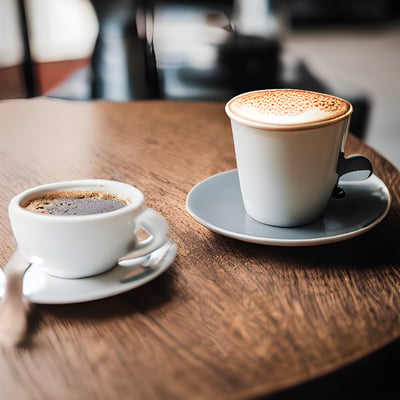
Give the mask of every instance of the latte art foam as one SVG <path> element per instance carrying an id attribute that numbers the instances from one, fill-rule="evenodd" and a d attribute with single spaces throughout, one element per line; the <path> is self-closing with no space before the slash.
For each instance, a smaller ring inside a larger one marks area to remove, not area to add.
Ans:
<path id="1" fill-rule="evenodd" d="M 346 114 L 351 108 L 350 104 L 346 101 L 336 97 L 320 93 L 299 90 L 287 89 L 279 89 L 275 90 L 269 90 L 252 92 L 237 96 L 227 103 L 227 111 L 236 116 L 254 122 L 263 124 L 282 125 L 307 124 L 317 122 L 329 121 Z"/>

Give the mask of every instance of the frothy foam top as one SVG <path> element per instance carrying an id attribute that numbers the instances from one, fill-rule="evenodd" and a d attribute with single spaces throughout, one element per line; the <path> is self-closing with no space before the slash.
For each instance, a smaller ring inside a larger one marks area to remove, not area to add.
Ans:
<path id="1" fill-rule="evenodd" d="M 347 101 L 325 94 L 300 90 L 286 89 L 279 89 L 275 90 L 269 90 L 252 92 L 240 95 L 232 99 L 227 105 L 227 111 L 243 119 L 256 123 L 288 126 L 298 124 L 304 124 L 331 120 L 341 116 L 347 113 L 351 106 Z"/>

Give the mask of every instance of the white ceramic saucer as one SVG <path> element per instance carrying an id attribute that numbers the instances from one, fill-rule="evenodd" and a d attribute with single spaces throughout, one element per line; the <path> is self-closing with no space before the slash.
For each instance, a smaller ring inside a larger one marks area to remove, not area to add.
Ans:
<path id="1" fill-rule="evenodd" d="M 346 194 L 343 199 L 331 199 L 323 216 L 314 223 L 294 228 L 282 228 L 259 223 L 246 214 L 242 201 L 239 184 L 237 170 L 231 170 L 211 177 L 199 183 L 189 192 L 187 200 L 187 210 L 195 220 L 212 231 L 233 238 L 254 243 L 281 246 L 305 246 L 325 244 L 336 242 L 351 238 L 366 232 L 376 225 L 385 217 L 389 210 L 391 201 L 389 191 L 383 182 L 373 174 L 368 180 L 348 181 L 342 179 L 339 184 Z"/>
<path id="2" fill-rule="evenodd" d="M 32 265 L 25 274 L 23 286 L 24 288 L 24 294 L 32 303 L 49 304 L 63 304 L 83 302 L 100 299 L 116 295 L 133 289 L 143 285 L 157 277 L 167 270 L 174 260 L 177 252 L 176 244 L 170 239 L 172 245 L 167 253 L 156 268 L 141 269 L 138 274 L 128 280 L 120 282 L 130 271 L 129 267 L 123 267 L 117 266 L 110 270 L 102 274 L 86 278 L 76 279 L 63 279 L 50 276 L 41 271 L 38 266 Z M 4 289 L 4 275 L 0 273 L 0 297 Z"/>

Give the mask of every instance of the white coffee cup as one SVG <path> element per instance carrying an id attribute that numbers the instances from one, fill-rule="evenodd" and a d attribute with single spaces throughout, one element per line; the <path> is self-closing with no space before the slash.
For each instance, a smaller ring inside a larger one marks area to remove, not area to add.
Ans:
<path id="1" fill-rule="evenodd" d="M 115 266 L 119 258 L 134 249 L 136 257 L 145 254 L 157 248 L 165 242 L 168 229 L 168 225 L 164 218 L 157 212 L 145 206 L 144 194 L 138 189 L 128 184 L 114 181 L 92 179 L 52 183 L 32 188 L 14 197 L 9 204 L 9 215 L 13 232 L 20 250 L 29 260 L 37 265 L 47 274 L 63 278 L 78 278 L 90 276 L 104 272 Z M 124 207 L 112 211 L 85 215 L 53 215 L 29 210 L 24 206 L 31 200 L 49 193 L 72 192 L 76 191 L 108 193 L 124 201 Z M 138 241 L 136 234 L 141 228 L 148 232 L 149 236 L 144 241 Z"/>
<path id="2" fill-rule="evenodd" d="M 245 209 L 248 215 L 261 223 L 284 227 L 292 227 L 310 223 L 322 215 L 341 175 L 352 171 L 367 170 L 366 178 L 372 174 L 372 166 L 368 159 L 360 155 L 344 158 L 343 150 L 353 109 L 349 102 L 331 95 L 294 89 L 276 89 L 255 91 L 241 94 L 230 100 L 226 105 L 225 110 L 231 121 L 240 186 Z"/>

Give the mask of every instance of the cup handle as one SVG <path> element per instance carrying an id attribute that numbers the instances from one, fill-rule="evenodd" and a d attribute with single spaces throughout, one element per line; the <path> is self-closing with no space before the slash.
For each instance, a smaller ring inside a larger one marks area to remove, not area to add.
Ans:
<path id="1" fill-rule="evenodd" d="M 371 162 L 365 157 L 361 155 L 356 155 L 345 158 L 342 151 L 339 156 L 337 167 L 337 173 L 340 177 L 350 172 L 361 171 L 367 171 L 369 174 L 362 179 L 366 179 L 372 175 L 373 169 Z"/>
<path id="2" fill-rule="evenodd" d="M 159 213 L 152 209 L 146 208 L 138 218 L 137 221 L 137 230 L 142 229 L 146 231 L 149 235 L 147 238 L 136 243 L 134 250 L 123 256 L 117 261 L 122 261 L 142 256 L 147 254 L 158 248 L 166 242 L 168 230 L 168 224 L 164 217 Z"/>
<path id="3" fill-rule="evenodd" d="M 372 175 L 373 171 L 373 167 L 369 159 L 361 155 L 356 155 L 345 158 L 344 153 L 340 152 L 338 160 L 337 169 L 338 179 L 342 176 L 346 174 L 352 172 L 361 171 L 365 171 L 368 173 L 361 178 L 357 178 L 363 180 L 368 178 Z M 337 199 L 344 198 L 345 194 L 344 190 L 337 185 L 336 186 L 333 191 L 332 196 Z"/>

